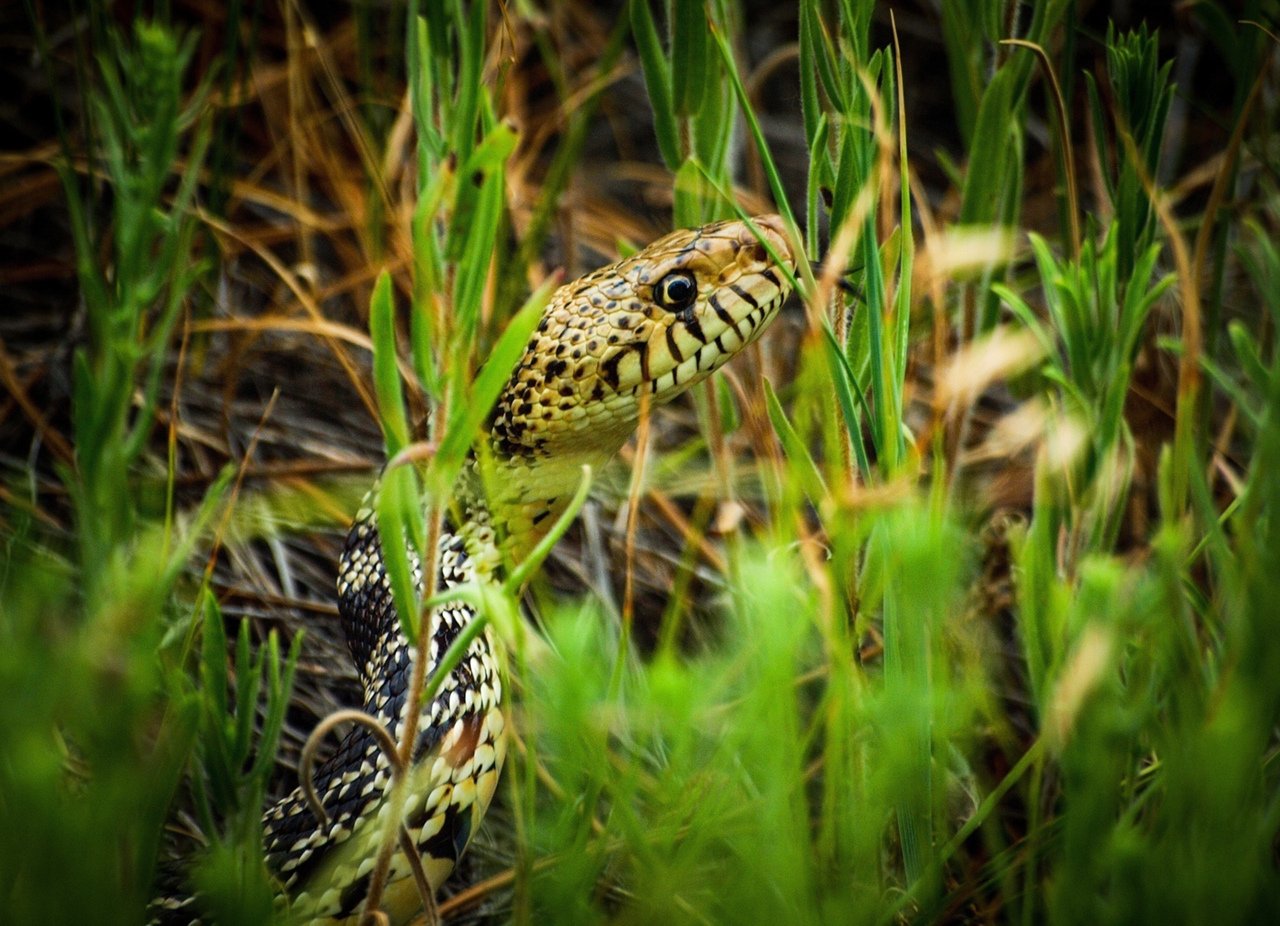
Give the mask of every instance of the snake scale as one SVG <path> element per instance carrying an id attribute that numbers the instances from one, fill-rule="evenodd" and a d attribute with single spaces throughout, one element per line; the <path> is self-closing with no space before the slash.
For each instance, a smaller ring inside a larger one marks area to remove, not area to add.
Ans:
<path id="1" fill-rule="evenodd" d="M 728 221 L 669 234 L 635 254 L 564 285 L 553 296 L 489 418 L 484 479 L 473 453 L 455 491 L 454 517 L 446 525 L 438 546 L 439 589 L 497 575 L 503 561 L 519 561 L 554 522 L 578 486 L 582 465 L 602 466 L 632 433 L 647 405 L 664 403 L 706 377 L 761 334 L 790 292 L 794 256 L 778 216 L 758 216 L 749 223 Z M 505 753 L 503 691 L 495 639 L 486 627 L 421 711 L 402 820 L 433 888 L 443 883 L 459 859 L 493 796 Z M 382 798 L 391 778 L 389 762 L 370 730 L 356 725 L 315 773 L 314 784 L 329 819 L 321 824 L 298 788 L 264 814 L 266 861 L 288 899 L 289 916 L 299 922 L 357 922 L 367 893 L 388 803 Z M 379 537 L 370 508 L 357 513 L 341 559 L 338 585 L 341 620 L 364 690 L 364 707 L 399 740 L 416 650 L 403 635 L 383 566 Z M 405 923 L 423 908 L 407 859 L 397 852 L 381 908 L 391 923 Z M 466 603 L 448 603 L 430 613 L 429 671 L 475 614 Z M 189 894 L 160 898 L 152 912 L 165 923 L 198 923 L 198 900 Z M 421 568 L 410 558 L 421 587 Z"/>

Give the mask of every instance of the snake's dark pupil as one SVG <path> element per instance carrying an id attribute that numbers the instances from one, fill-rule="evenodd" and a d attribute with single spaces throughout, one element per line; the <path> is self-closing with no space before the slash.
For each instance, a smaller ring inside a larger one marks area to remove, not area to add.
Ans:
<path id="1" fill-rule="evenodd" d="M 672 273 L 663 278 L 658 287 L 658 299 L 663 306 L 669 309 L 679 309 L 689 304 L 693 299 L 696 293 L 695 283 L 687 273 Z"/>

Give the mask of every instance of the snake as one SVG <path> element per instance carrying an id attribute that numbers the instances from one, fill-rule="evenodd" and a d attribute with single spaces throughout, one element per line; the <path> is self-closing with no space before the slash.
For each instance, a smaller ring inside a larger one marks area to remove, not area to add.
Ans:
<path id="1" fill-rule="evenodd" d="M 616 453 L 651 407 L 668 401 L 704 379 L 760 336 L 790 294 L 796 262 L 783 221 L 774 214 L 672 232 L 633 254 L 561 286 L 550 298 L 463 469 L 435 553 L 438 590 L 501 578 L 503 563 L 518 562 L 543 538 L 579 486 L 583 464 L 599 469 Z M 494 796 L 506 751 L 508 729 L 498 637 L 485 625 L 420 709 L 401 821 L 407 835 L 393 857 L 380 908 L 389 924 L 405 923 L 423 911 L 423 899 L 406 852 L 411 844 L 433 891 L 455 868 Z M 361 917 L 389 812 L 390 759 L 369 728 L 356 724 L 311 779 L 325 814 L 319 818 L 301 786 L 266 809 L 263 819 L 265 857 L 293 921 L 356 924 Z M 351 525 L 340 560 L 337 586 L 340 619 L 363 690 L 363 707 L 399 742 L 418 648 L 404 635 L 394 602 L 372 505 L 366 500 Z M 452 600 L 428 613 L 428 678 L 455 639 L 478 617 L 471 604 Z M 152 902 L 155 922 L 199 923 L 198 897 L 186 892 Z M 421 595 L 423 568 L 411 549 L 410 560 Z"/>

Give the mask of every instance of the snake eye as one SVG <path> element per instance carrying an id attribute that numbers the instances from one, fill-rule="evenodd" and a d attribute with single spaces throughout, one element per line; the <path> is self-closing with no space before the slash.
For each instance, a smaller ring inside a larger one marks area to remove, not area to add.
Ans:
<path id="1" fill-rule="evenodd" d="M 693 275 L 687 272 L 677 271 L 666 275 L 654 286 L 654 297 L 659 306 L 669 311 L 676 312 L 683 310 L 695 300 L 697 293 L 697 286 Z"/>

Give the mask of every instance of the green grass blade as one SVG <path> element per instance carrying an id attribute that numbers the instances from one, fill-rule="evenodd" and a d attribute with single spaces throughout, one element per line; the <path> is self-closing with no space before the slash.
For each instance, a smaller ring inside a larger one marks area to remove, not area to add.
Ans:
<path id="1" fill-rule="evenodd" d="M 384 269 L 379 275 L 375 286 L 370 308 L 370 329 L 374 350 L 373 370 L 375 390 L 388 456 L 393 457 L 409 444 L 410 436 L 400 379 L 395 329 L 395 312 L 391 278 Z"/>
<path id="2" fill-rule="evenodd" d="M 653 114 L 655 135 L 659 150 L 668 169 L 676 171 L 682 159 L 670 68 L 664 53 L 648 0 L 629 0 L 631 25 Z"/>

